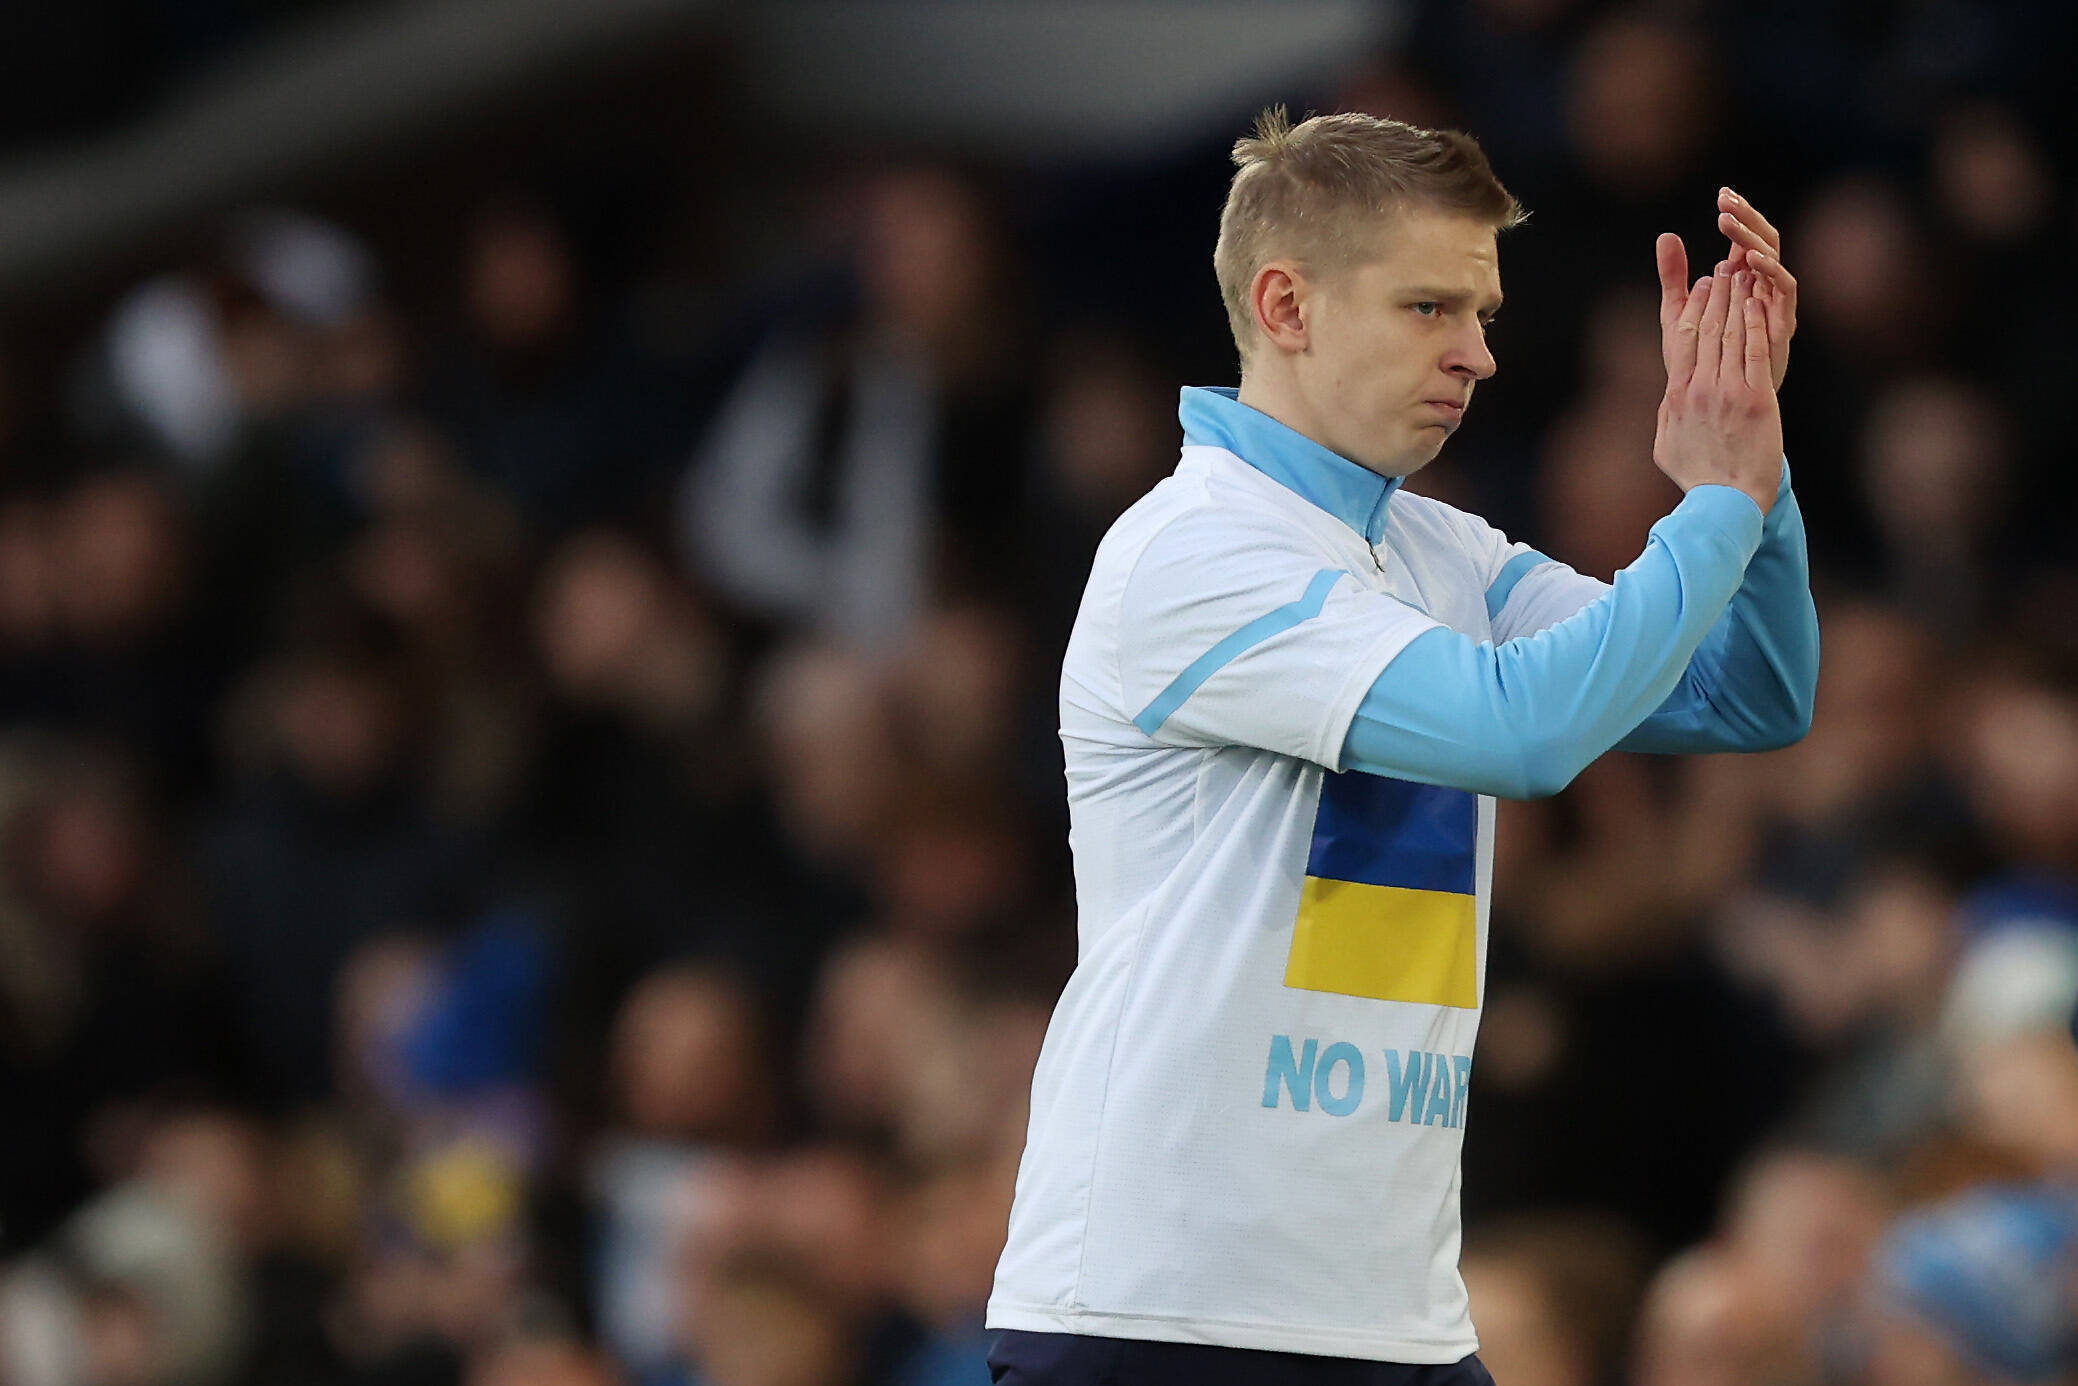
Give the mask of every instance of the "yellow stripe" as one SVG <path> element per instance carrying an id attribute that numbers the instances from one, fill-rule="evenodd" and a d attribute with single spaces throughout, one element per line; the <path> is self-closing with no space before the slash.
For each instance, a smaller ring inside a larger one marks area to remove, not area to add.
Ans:
<path id="1" fill-rule="evenodd" d="M 1477 1004 L 1477 952 L 1475 898 L 1471 895 L 1362 884 L 1306 877 L 1284 983 L 1288 987 L 1396 1001 L 1474 1008 Z"/>

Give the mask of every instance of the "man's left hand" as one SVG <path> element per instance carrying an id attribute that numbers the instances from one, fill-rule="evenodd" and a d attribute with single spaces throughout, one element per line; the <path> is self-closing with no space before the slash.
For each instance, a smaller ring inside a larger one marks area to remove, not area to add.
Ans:
<path id="1" fill-rule="evenodd" d="M 1744 267 L 1755 271 L 1754 295 L 1764 309 L 1769 340 L 1771 373 L 1775 388 L 1779 391 L 1787 372 L 1790 342 L 1797 324 L 1797 281 L 1781 261 L 1781 233 L 1751 204 L 1727 187 L 1718 194 L 1718 225 L 1730 241 L 1728 259 L 1733 273 Z M 1669 234 L 1660 236 L 1657 256 L 1662 295 L 1662 327 L 1679 317 L 1689 293 L 1687 256 L 1679 238 Z"/>

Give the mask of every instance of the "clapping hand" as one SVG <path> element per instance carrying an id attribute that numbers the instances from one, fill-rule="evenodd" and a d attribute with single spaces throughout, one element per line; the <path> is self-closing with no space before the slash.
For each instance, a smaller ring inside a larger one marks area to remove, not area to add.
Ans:
<path id="1" fill-rule="evenodd" d="M 1778 489 L 1783 430 L 1770 366 L 1774 356 L 1767 312 L 1755 290 L 1756 272 L 1723 262 L 1686 292 L 1679 313 L 1664 323 L 1663 348 L 1669 383 L 1660 405 L 1653 460 L 1684 492 L 1704 483 L 1732 486 L 1751 497 L 1765 515 L 1772 507 Z"/>
<path id="2" fill-rule="evenodd" d="M 1773 387 L 1779 391 L 1786 377 L 1791 339 L 1797 327 L 1797 281 L 1781 260 L 1781 235 L 1774 225 L 1745 199 L 1726 186 L 1718 191 L 1718 227 L 1730 240 L 1727 262 L 1735 272 L 1745 267 L 1755 271 L 1754 292 L 1763 309 L 1770 345 L 1770 370 Z M 1690 292 L 1686 251 L 1679 237 L 1669 233 L 1659 236 L 1657 251 L 1661 297 L 1661 326 L 1666 331 L 1680 315 Z"/>

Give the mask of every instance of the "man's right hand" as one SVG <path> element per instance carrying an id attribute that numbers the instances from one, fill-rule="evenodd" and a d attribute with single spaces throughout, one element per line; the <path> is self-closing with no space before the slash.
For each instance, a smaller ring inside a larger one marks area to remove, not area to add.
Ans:
<path id="1" fill-rule="evenodd" d="M 1779 484 L 1783 446 L 1782 425 L 1771 373 L 1769 337 L 1765 311 L 1753 291 L 1753 273 L 1722 262 L 1713 275 L 1697 280 L 1679 314 L 1666 321 L 1662 345 L 1669 382 L 1659 410 L 1653 460 L 1684 492 L 1704 483 L 1733 486 L 1753 498 L 1765 515 L 1773 506 Z"/>

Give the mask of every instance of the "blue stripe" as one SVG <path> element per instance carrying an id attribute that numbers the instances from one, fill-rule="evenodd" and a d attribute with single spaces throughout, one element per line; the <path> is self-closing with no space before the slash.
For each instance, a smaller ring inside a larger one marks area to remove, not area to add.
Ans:
<path id="1" fill-rule="evenodd" d="M 1506 564 L 1486 593 L 1486 607 L 1490 619 L 1496 619 L 1519 582 L 1534 568 L 1553 561 L 1540 552 L 1530 550 L 1516 556 Z"/>
<path id="2" fill-rule="evenodd" d="M 1334 583 L 1346 574 L 1341 570 L 1323 570 L 1314 575 L 1301 599 L 1278 608 L 1246 624 L 1222 640 L 1190 664 L 1134 720 L 1135 725 L 1150 737 L 1218 670 L 1255 645 L 1319 614 Z"/>
<path id="3" fill-rule="evenodd" d="M 1351 771 L 1324 775 L 1306 872 L 1309 877 L 1419 890 L 1471 894 L 1475 891 L 1478 808 L 1476 796 L 1466 791 Z"/>

